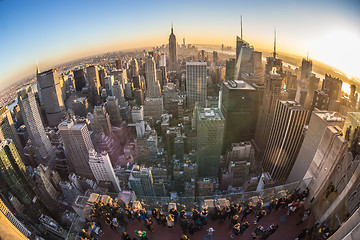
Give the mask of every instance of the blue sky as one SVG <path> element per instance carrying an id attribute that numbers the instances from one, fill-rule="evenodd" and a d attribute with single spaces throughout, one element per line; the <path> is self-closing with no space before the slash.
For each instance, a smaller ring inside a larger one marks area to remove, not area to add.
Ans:
<path id="1" fill-rule="evenodd" d="M 40 68 L 47 68 L 68 60 L 113 50 L 150 46 L 167 42 L 171 23 L 174 23 L 175 33 L 180 43 L 185 36 L 187 43 L 206 43 L 234 45 L 236 36 L 240 31 L 240 15 L 243 15 L 244 31 L 244 38 L 258 48 L 271 48 L 274 26 L 278 33 L 278 50 L 303 55 L 308 51 L 311 57 L 334 66 L 348 73 L 360 76 L 359 64 L 354 64 L 360 53 L 360 1 L 313 1 L 268 1 L 264 0 L 244 1 L 158 1 L 125 1 L 63 0 L 59 1 L 15 0 L 0 0 L 0 88 L 11 84 L 34 71 L 34 63 L 38 60 Z"/>

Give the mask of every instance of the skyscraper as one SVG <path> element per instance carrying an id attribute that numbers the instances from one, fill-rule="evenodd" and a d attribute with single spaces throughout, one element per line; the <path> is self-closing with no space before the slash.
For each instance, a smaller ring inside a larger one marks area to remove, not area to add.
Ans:
<path id="1" fill-rule="evenodd" d="M 122 105 L 125 101 L 123 88 L 119 81 L 115 81 L 112 87 L 112 95 L 116 97 L 119 102 L 120 105 Z"/>
<path id="2" fill-rule="evenodd" d="M 281 99 L 281 89 L 282 79 L 280 74 L 273 73 L 275 74 L 265 75 L 265 87 L 262 102 L 259 113 L 258 117 L 256 130 L 254 140 L 257 156 L 256 156 L 258 160 L 261 160 L 268 140 L 272 123 L 274 116 L 275 106 L 278 99 Z"/>
<path id="3" fill-rule="evenodd" d="M 301 71 L 300 80 L 306 79 L 309 78 L 312 72 L 312 61 L 307 58 L 308 59 L 303 58 L 302 60 Z"/>
<path id="4" fill-rule="evenodd" d="M 123 61 L 121 59 L 117 59 L 116 62 L 116 68 L 118 69 L 122 69 L 123 67 Z"/>
<path id="5" fill-rule="evenodd" d="M 207 73 L 207 63 L 205 62 L 187 62 L 186 65 L 186 88 L 187 102 L 188 106 L 193 106 L 197 102 L 201 105 L 205 105 L 206 103 L 207 91 L 207 79 L 206 81 Z"/>
<path id="6" fill-rule="evenodd" d="M 253 137 L 255 129 L 256 123 L 255 115 L 256 103 L 256 90 L 249 84 L 243 81 L 239 80 L 235 80 L 233 81 L 228 81 L 224 82 L 222 86 L 222 90 L 221 111 L 225 119 L 225 124 L 224 137 L 222 151 L 224 154 L 226 149 L 232 143 L 246 141 L 250 141 Z"/>
<path id="7" fill-rule="evenodd" d="M 176 47 L 177 47 L 176 38 L 173 32 L 173 25 L 171 28 L 171 33 L 169 37 L 169 69 L 173 71 L 176 70 L 177 66 L 177 62 Z"/>
<path id="8" fill-rule="evenodd" d="M 116 192 L 120 192 L 121 190 L 119 182 L 119 180 L 116 176 L 110 160 L 109 156 L 105 151 L 101 153 L 97 153 L 94 149 L 90 149 L 89 152 L 89 164 L 95 178 L 98 183 L 101 181 L 108 181 L 112 182 L 114 188 L 115 188 Z"/>
<path id="9" fill-rule="evenodd" d="M 160 97 L 161 93 L 160 85 L 156 75 L 156 66 L 153 57 L 149 56 L 147 56 L 145 64 L 146 84 L 146 97 Z"/>
<path id="10" fill-rule="evenodd" d="M 5 228 L 12 229 L 11 231 L 7 231 L 6 233 L 8 238 L 11 239 L 22 239 L 26 240 L 30 238 L 31 234 L 31 230 L 30 232 L 14 215 L 7 207 L 4 202 L 0 199 L 0 223 L 4 229 Z M 15 230 L 16 227 L 18 231 Z"/>
<path id="11" fill-rule="evenodd" d="M 122 121 L 118 100 L 115 96 L 108 96 L 106 102 L 106 108 L 109 115 L 111 124 L 115 126 L 120 126 Z"/>
<path id="12" fill-rule="evenodd" d="M 197 135 L 197 159 L 199 175 L 201 177 L 217 177 L 218 173 L 221 151 L 223 139 L 224 131 L 224 124 L 225 120 L 220 110 L 216 108 L 198 108 L 193 111 L 197 111 L 196 115 Z"/>
<path id="13" fill-rule="evenodd" d="M 66 157 L 70 170 L 83 177 L 90 179 L 94 179 L 93 174 L 89 166 L 89 150 L 94 148 L 86 123 L 75 123 L 72 121 L 65 121 L 61 123 L 58 126 L 64 145 Z"/>
<path id="14" fill-rule="evenodd" d="M 60 83 L 60 79 L 57 68 L 55 68 L 42 72 L 41 73 L 37 72 L 37 80 L 39 92 L 42 98 L 42 101 L 44 105 L 47 121 L 49 125 L 53 127 L 58 125 L 65 116 L 65 107 L 63 99 L 62 91 Z"/>
<path id="15" fill-rule="evenodd" d="M 0 143 L 0 167 L 1 171 L 0 178 L 1 182 L 0 186 L 1 188 L 1 192 L 6 193 L 10 192 L 25 206 L 24 210 L 26 215 L 33 220 L 37 221 L 42 212 L 46 210 L 42 205 L 37 197 L 35 192 L 36 188 L 29 176 L 17 150 L 12 140 L 8 139 L 4 140 Z"/>
<path id="16" fill-rule="evenodd" d="M 86 81 L 84 69 L 78 69 L 73 71 L 74 74 L 75 84 L 76 91 L 80 92 L 82 89 L 82 88 L 86 86 Z"/>
<path id="17" fill-rule="evenodd" d="M 94 104 L 98 103 L 100 95 L 100 82 L 99 77 L 98 70 L 97 66 L 91 65 L 86 68 L 87 72 L 87 76 L 89 88 L 89 91 L 90 101 Z"/>
<path id="18" fill-rule="evenodd" d="M 267 143 L 263 159 L 263 168 L 265 172 L 269 172 L 274 182 L 282 182 L 286 180 L 289 175 L 298 154 L 302 142 L 305 123 L 307 116 L 307 112 L 304 108 L 294 101 L 280 101 L 282 100 L 276 102 L 276 107 L 274 117 L 268 142 Z"/>
<path id="19" fill-rule="evenodd" d="M 109 135 L 111 132 L 111 126 L 109 114 L 106 111 L 105 107 L 103 106 L 96 106 L 95 105 L 93 114 L 94 120 L 94 129 L 95 133 L 99 133 L 103 132 L 107 135 Z"/>
<path id="20" fill-rule="evenodd" d="M 29 86 L 24 88 L 18 92 L 18 100 L 21 111 L 22 117 L 24 121 L 29 137 L 34 148 L 38 160 L 38 164 L 42 163 L 48 165 L 50 161 L 54 159 L 55 155 L 50 141 L 45 131 L 40 115 L 35 95 L 32 88 Z"/>
<path id="21" fill-rule="evenodd" d="M 151 171 L 151 169 L 143 167 L 141 167 L 138 165 L 134 165 L 130 174 L 130 176 L 128 180 L 129 181 L 129 185 L 134 192 L 135 192 L 137 197 L 151 196 L 155 195 L 153 183 L 153 179 Z"/>
<path id="22" fill-rule="evenodd" d="M 266 59 L 265 74 L 269 74 L 273 72 L 275 72 L 279 74 L 282 74 L 282 60 L 278 58 L 277 59 L 276 44 L 276 30 L 274 33 L 274 47 L 273 56 L 271 57 L 267 57 Z"/>
<path id="23" fill-rule="evenodd" d="M 5 139 L 12 139 L 19 153 L 23 152 L 23 148 L 20 141 L 19 137 L 18 137 L 10 111 L 7 106 L 0 108 L 0 141 L 1 141 Z"/>
<path id="24" fill-rule="evenodd" d="M 343 116 L 336 112 L 322 111 L 315 111 L 317 112 L 312 112 L 312 116 L 311 116 L 308 129 L 306 131 L 304 140 L 301 146 L 300 150 L 290 174 L 287 180 L 288 184 L 297 181 L 301 181 L 306 173 L 316 152 L 323 135 L 328 126 L 342 126 L 344 121 Z"/>
<path id="25" fill-rule="evenodd" d="M 328 110 L 333 111 L 338 111 L 339 106 L 339 102 L 342 92 L 341 93 L 342 86 L 342 82 L 339 78 L 333 77 L 330 75 L 325 74 L 325 79 L 323 80 L 322 87 L 322 91 L 324 91 L 329 97 L 329 106 Z"/>

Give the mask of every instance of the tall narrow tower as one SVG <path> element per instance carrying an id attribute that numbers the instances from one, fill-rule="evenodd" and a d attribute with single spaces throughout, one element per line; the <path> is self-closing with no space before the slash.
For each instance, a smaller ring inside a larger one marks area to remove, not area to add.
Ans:
<path id="1" fill-rule="evenodd" d="M 146 96 L 149 97 L 160 97 L 161 93 L 159 82 L 157 79 L 156 72 L 156 67 L 154 59 L 152 56 L 148 56 L 146 59 L 145 65 L 146 81 Z"/>
<path id="2" fill-rule="evenodd" d="M 205 105 L 206 101 L 207 93 L 207 83 L 206 79 L 207 73 L 207 63 L 205 62 L 187 62 L 186 65 L 186 88 L 187 102 L 188 106 L 193 106 L 197 102 L 201 104 L 199 105 Z"/>
<path id="3" fill-rule="evenodd" d="M 54 68 L 37 74 L 37 80 L 39 91 L 41 95 L 45 110 L 47 121 L 49 125 L 53 127 L 58 125 L 61 121 L 65 114 L 65 107 L 64 103 L 63 98 L 58 70 Z"/>
<path id="4" fill-rule="evenodd" d="M 171 28 L 171 33 L 169 37 L 169 69 L 172 70 L 176 70 L 177 64 L 176 46 L 176 38 L 173 32 L 173 25 Z"/>
<path id="5" fill-rule="evenodd" d="M 73 171 L 77 174 L 85 178 L 94 179 L 94 177 L 89 165 L 89 150 L 94 148 L 88 129 L 85 123 L 75 123 L 72 121 L 65 121 L 60 123 L 58 127 L 62 138 L 64 143 L 66 157 L 71 171 Z"/>
<path id="6" fill-rule="evenodd" d="M 307 111 L 295 101 L 280 101 L 277 102 L 269 139 L 266 148 L 263 160 L 263 165 L 264 171 L 269 172 L 272 178 L 276 182 L 284 182 L 288 177 L 297 157 L 303 138 L 303 131 L 307 117 Z"/>
<path id="7" fill-rule="evenodd" d="M 18 91 L 18 100 L 21 111 L 22 117 L 24 121 L 29 137 L 34 148 L 38 160 L 38 164 L 42 163 L 43 164 L 48 165 L 50 161 L 54 159 L 55 155 L 50 141 L 45 131 L 40 115 L 38 107 L 33 90 L 30 85 Z"/>

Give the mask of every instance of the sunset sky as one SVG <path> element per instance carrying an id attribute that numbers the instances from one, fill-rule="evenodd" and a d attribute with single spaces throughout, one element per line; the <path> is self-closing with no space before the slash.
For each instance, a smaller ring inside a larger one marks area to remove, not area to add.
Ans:
<path id="1" fill-rule="evenodd" d="M 249 1 L 229 0 L 215 1 L 210 0 L 202 1 L 136 1 L 82 0 L 40 1 L 0 0 L 0 90 L 34 72 L 36 60 L 41 70 L 77 58 L 112 51 L 158 45 L 167 43 L 172 21 L 177 39 L 180 44 L 184 36 L 187 43 L 235 45 L 235 37 L 240 34 L 240 15 L 243 15 L 244 38 L 256 48 L 271 49 L 273 41 L 273 29 L 277 29 L 279 51 L 305 56 L 308 50 L 310 57 L 335 67 L 348 74 L 360 77 L 360 1 L 356 0 L 335 1 L 331 0 L 317 1 L 313 0 L 293 1 L 277 1 L 257 0 Z"/>

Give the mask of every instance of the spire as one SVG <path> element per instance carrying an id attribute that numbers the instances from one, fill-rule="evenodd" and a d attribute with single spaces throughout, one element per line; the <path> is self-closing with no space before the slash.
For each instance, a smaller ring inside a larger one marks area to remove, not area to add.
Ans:
<path id="1" fill-rule="evenodd" d="M 241 41 L 243 38 L 243 31 L 242 18 L 242 14 L 240 19 L 241 21 Z"/>
<path id="2" fill-rule="evenodd" d="M 276 58 L 276 28 L 274 31 L 274 48 L 273 57 Z"/>
<path id="3" fill-rule="evenodd" d="M 171 23 L 171 34 L 173 34 L 173 23 Z"/>
<path id="4" fill-rule="evenodd" d="M 309 59 L 309 51 L 307 51 L 307 62 Z"/>
<path id="5" fill-rule="evenodd" d="M 38 61 L 36 59 L 36 75 L 38 75 L 40 73 L 38 65 Z"/>

